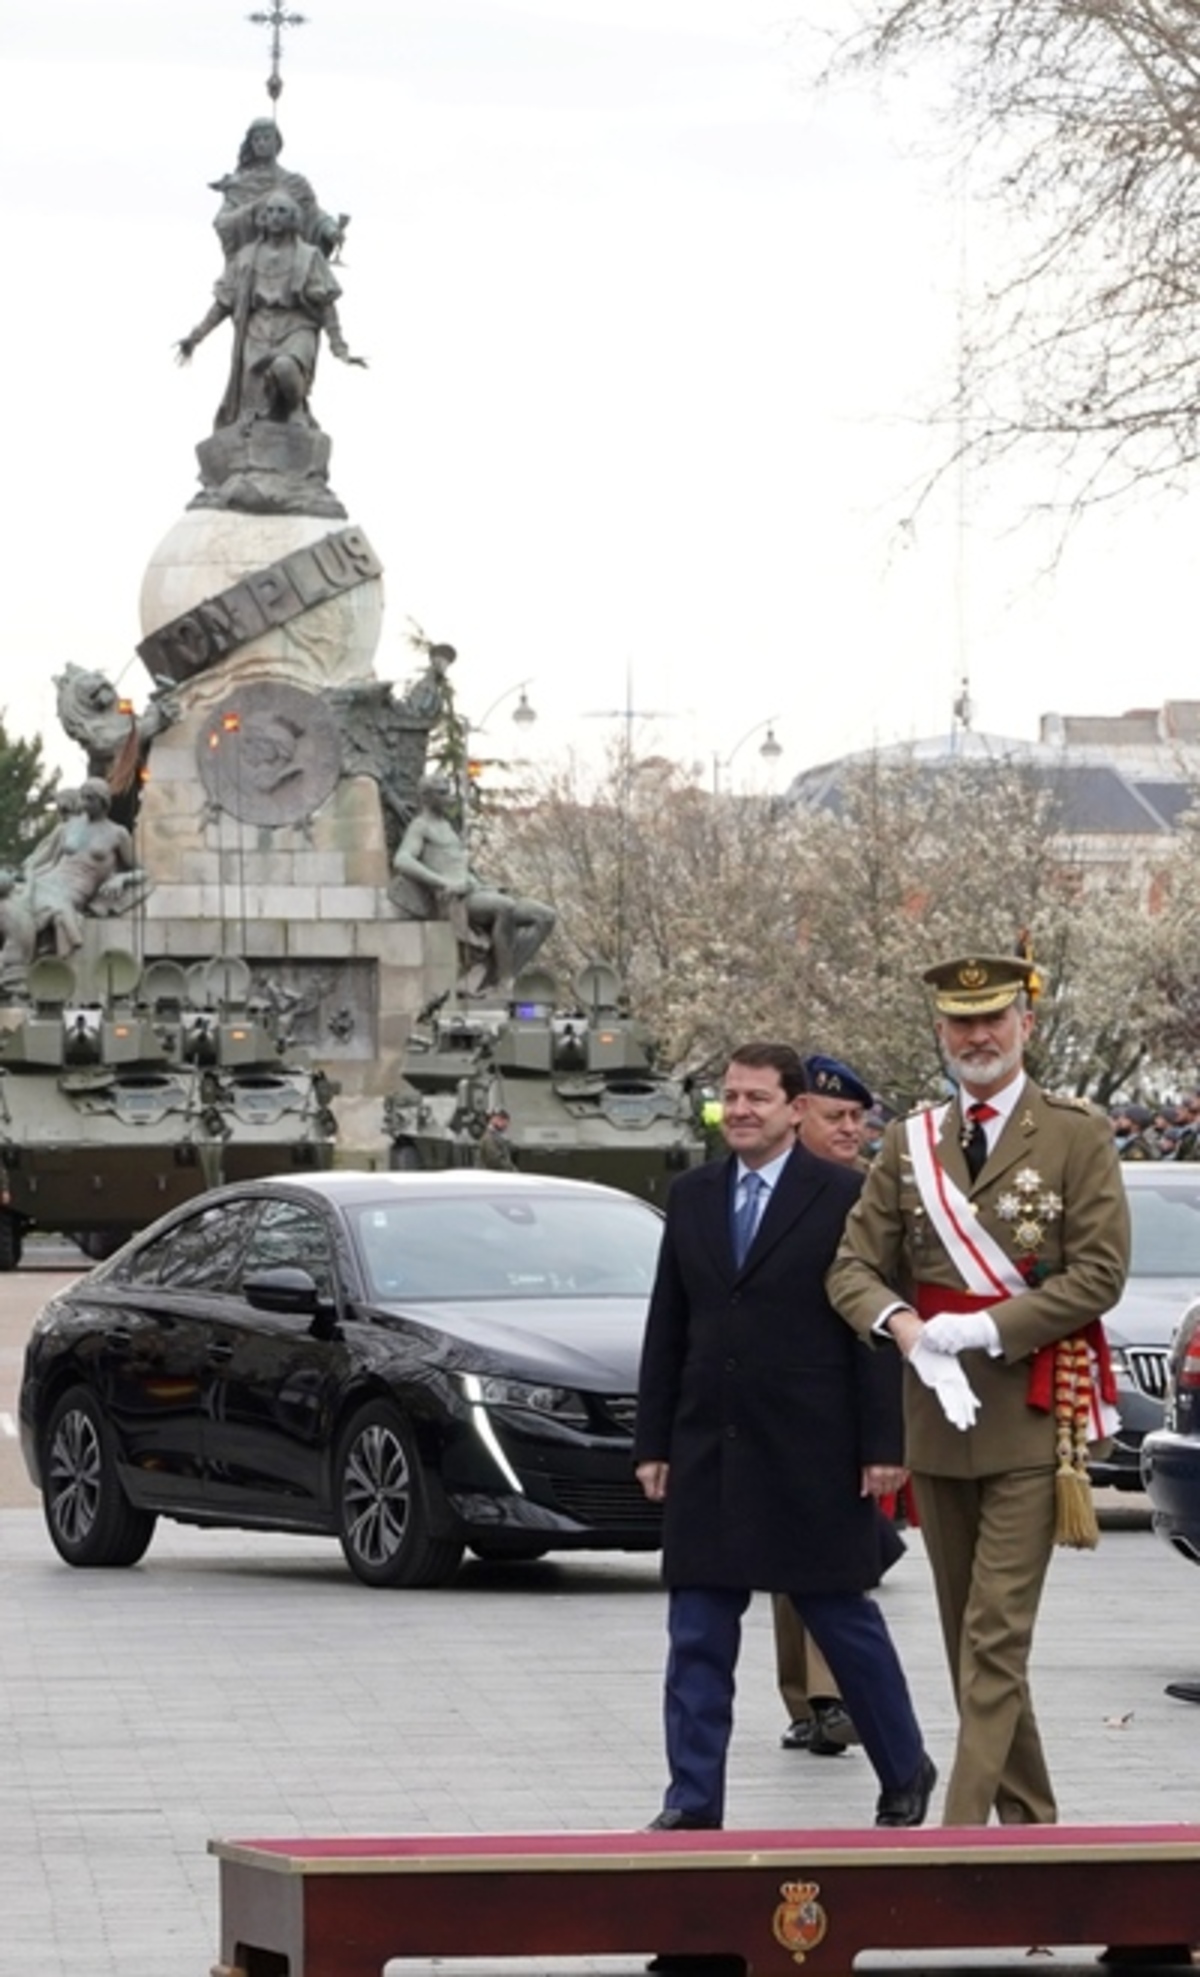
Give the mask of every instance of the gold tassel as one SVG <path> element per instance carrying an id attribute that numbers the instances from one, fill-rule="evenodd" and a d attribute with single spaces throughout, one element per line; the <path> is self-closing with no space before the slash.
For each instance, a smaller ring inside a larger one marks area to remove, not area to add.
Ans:
<path id="1" fill-rule="evenodd" d="M 1100 1533 L 1095 1509 L 1091 1484 L 1086 1474 L 1081 1475 L 1071 1466 L 1057 1472 L 1055 1480 L 1055 1544 L 1078 1549 L 1093 1549 L 1098 1545 Z"/>
<path id="2" fill-rule="evenodd" d="M 1055 1544 L 1078 1549 L 1095 1549 L 1100 1535 L 1087 1465 L 1091 1388 L 1091 1366 L 1087 1343 L 1080 1337 L 1061 1339 L 1055 1349 L 1055 1404 L 1057 1469 L 1055 1479 Z"/>

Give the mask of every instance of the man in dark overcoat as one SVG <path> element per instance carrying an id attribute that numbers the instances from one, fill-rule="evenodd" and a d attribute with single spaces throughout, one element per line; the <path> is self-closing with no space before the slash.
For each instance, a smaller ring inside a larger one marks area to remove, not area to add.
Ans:
<path id="1" fill-rule="evenodd" d="M 878 1497 L 901 1485 L 902 1427 L 895 1365 L 855 1340 L 828 1302 L 822 1284 L 862 1177 L 812 1155 L 795 1139 L 806 1086 L 800 1058 L 785 1044 L 753 1043 L 734 1052 L 723 1082 L 723 1130 L 731 1156 L 680 1175 L 671 1190 L 642 1358 L 634 1448 L 638 1477 L 648 1497 L 664 1503 L 663 1577 L 669 1590 L 665 1725 L 670 1784 L 655 1829 L 715 1828 L 723 1823 L 726 1767 L 741 1619 L 754 1590 L 786 1592 L 827 1658 L 879 1779 L 877 1825 L 920 1825 L 936 1778 L 886 1624 L 867 1590 L 880 1580 Z"/>

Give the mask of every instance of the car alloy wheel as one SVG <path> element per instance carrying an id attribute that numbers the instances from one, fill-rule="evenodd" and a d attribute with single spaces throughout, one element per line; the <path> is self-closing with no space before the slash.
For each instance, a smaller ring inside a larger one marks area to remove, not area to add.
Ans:
<path id="1" fill-rule="evenodd" d="M 147 1549 L 155 1528 L 155 1516 L 130 1504 L 118 1480 L 109 1432 L 97 1400 L 84 1388 L 76 1386 L 63 1395 L 53 1408 L 46 1427 L 42 1468 L 44 1514 L 51 1540 L 64 1561 L 77 1567 L 123 1567 L 136 1563 Z"/>
<path id="2" fill-rule="evenodd" d="M 453 1576 L 462 1558 L 463 1544 L 430 1536 L 413 1436 L 399 1411 L 388 1402 L 378 1401 L 367 1404 L 350 1420 L 342 1436 L 334 1464 L 339 1537 L 349 1567 L 363 1583 L 378 1587 L 413 1587 L 443 1584 Z"/>

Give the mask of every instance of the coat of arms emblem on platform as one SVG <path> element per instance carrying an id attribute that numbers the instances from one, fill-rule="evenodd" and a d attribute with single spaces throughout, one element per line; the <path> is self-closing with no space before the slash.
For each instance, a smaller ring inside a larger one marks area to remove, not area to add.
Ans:
<path id="1" fill-rule="evenodd" d="M 802 1963 L 809 1952 L 817 1947 L 825 1936 L 828 1925 L 827 1914 L 818 1899 L 819 1884 L 801 1881 L 782 1883 L 780 1890 L 781 1899 L 775 1910 L 772 1925 L 774 1937 L 779 1944 L 789 1951 L 797 1963 Z"/>

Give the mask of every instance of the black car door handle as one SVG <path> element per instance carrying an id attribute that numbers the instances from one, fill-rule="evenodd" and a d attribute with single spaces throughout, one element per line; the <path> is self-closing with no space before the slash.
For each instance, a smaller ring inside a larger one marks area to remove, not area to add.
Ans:
<path id="1" fill-rule="evenodd" d="M 206 1356 L 211 1363 L 223 1363 L 232 1359 L 234 1352 L 232 1344 L 225 1342 L 213 1342 L 208 1346 Z"/>

